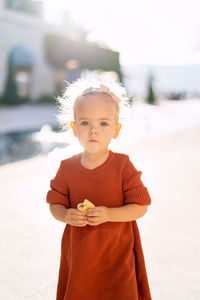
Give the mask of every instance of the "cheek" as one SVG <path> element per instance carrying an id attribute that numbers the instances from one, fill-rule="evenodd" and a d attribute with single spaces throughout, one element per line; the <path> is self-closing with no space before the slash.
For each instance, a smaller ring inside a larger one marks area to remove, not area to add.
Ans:
<path id="1" fill-rule="evenodd" d="M 113 136 L 114 132 L 114 128 L 110 128 L 105 131 L 107 132 L 104 132 L 105 139 L 107 140 L 111 140 Z"/>
<path id="2" fill-rule="evenodd" d="M 77 128 L 77 134 L 79 138 L 80 136 L 80 138 L 85 136 L 88 132 L 87 127 L 84 127 L 82 126 Z"/>

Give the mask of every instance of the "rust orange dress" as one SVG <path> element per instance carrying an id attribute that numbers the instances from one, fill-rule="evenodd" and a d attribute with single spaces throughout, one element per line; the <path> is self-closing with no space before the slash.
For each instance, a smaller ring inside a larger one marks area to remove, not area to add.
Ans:
<path id="1" fill-rule="evenodd" d="M 66 225 L 62 239 L 60 269 L 57 290 L 57 300 L 150 300 L 151 298 L 140 237 L 136 221 L 130 222 L 108 222 L 95 226 L 76 227 L 70 225 Z M 101 165 L 96 168 L 91 170 L 84 168 L 81 164 L 81 153 L 70 158 L 62 161 L 55 177 L 50 183 L 51 189 L 47 194 L 47 202 L 51 204 L 59 204 L 63 205 L 67 208 L 76 208 L 78 203 L 82 202 L 85 198 L 93 202 L 95 206 L 118 207 L 129 204 L 134 203 L 142 205 L 149 205 L 151 201 L 147 188 L 143 184 L 140 178 L 142 173 L 136 170 L 127 155 L 109 151 L 109 155 L 106 161 Z"/>

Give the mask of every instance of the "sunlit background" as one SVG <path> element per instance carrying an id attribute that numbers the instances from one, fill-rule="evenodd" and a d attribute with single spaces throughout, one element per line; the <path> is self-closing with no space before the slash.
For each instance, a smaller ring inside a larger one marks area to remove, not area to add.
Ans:
<path id="1" fill-rule="evenodd" d="M 75 23 L 85 29 L 88 33 L 87 37 L 89 41 L 98 42 L 120 52 L 120 63 L 124 66 L 133 66 L 138 64 L 159 65 L 170 65 L 200 63 L 199 43 L 200 25 L 199 14 L 200 4 L 198 0 L 189 1 L 185 0 L 181 1 L 177 0 L 161 1 L 157 0 L 147 1 L 146 0 L 136 1 L 127 0 L 123 1 L 106 0 L 98 1 L 89 1 L 91 0 L 81 1 L 48 0 L 44 1 L 45 13 L 44 15 L 47 22 L 53 22 L 60 25 L 65 18 L 62 12 L 66 11 Z"/>
<path id="2" fill-rule="evenodd" d="M 67 83 L 88 75 L 101 76 L 107 81 L 117 80 L 124 85 L 130 95 L 130 108 L 122 117 L 122 130 L 119 137 L 111 146 L 114 150 L 128 153 L 138 168 L 142 168 L 144 181 L 148 187 L 153 200 L 152 208 L 141 222 L 147 264 L 150 276 L 153 299 L 157 300 L 200 300 L 200 274 L 196 267 L 200 261 L 199 229 L 198 223 L 200 145 L 199 141 L 200 111 L 200 0 L 170 0 L 166 1 L 152 0 L 103 0 L 99 1 L 93 0 L 42 0 L 0 0 L 0 165 L 1 233 L 4 241 L 1 251 L 2 264 L 5 270 L 0 288 L 3 292 L 3 299 L 54 299 L 53 294 L 56 286 L 58 263 L 58 250 L 62 228 L 50 216 L 44 199 L 49 186 L 49 181 L 54 175 L 61 160 L 82 150 L 70 131 L 64 132 L 60 130 L 56 116 L 58 109 L 55 104 L 55 97 L 64 93 Z"/>

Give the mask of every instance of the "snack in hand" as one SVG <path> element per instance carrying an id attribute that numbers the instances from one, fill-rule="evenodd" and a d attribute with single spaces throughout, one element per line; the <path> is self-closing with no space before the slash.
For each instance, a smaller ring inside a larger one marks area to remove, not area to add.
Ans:
<path id="1" fill-rule="evenodd" d="M 83 203 L 79 203 L 77 207 L 77 209 L 81 212 L 85 213 L 86 214 L 88 209 L 91 208 L 92 208 L 96 206 L 91 202 L 89 200 L 85 199 Z"/>

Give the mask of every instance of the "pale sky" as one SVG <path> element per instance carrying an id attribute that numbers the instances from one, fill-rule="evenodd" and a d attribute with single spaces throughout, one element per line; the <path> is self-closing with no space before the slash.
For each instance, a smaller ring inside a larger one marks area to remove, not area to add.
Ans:
<path id="1" fill-rule="evenodd" d="M 97 41 L 107 45 L 113 49 L 120 52 L 120 60 L 122 65 L 153 64 L 159 65 L 168 64 L 177 64 L 200 63 L 200 19 L 199 15 L 200 9 L 200 0 L 119 0 L 97 0 L 45 0 L 48 14 L 55 20 L 59 18 L 59 10 L 67 9 L 75 23 L 81 25 L 90 31 L 89 40 L 93 41 Z"/>

